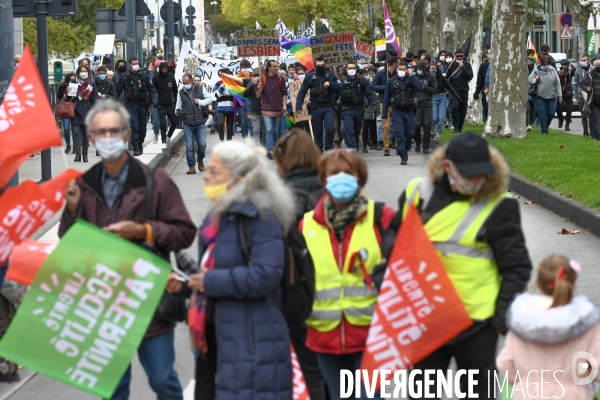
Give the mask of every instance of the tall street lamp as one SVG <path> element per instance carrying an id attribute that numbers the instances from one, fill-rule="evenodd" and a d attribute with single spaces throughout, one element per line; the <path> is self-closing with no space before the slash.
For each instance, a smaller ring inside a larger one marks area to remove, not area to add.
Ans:
<path id="1" fill-rule="evenodd" d="M 215 44 L 217 44 L 217 28 L 216 13 L 216 9 L 217 1 L 213 1 L 209 4 L 212 4 L 214 7 L 214 32 Z"/>

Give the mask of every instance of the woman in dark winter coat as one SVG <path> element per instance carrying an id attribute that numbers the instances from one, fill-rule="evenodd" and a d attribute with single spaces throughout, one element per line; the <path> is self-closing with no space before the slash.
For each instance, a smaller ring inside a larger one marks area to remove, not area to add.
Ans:
<path id="1" fill-rule="evenodd" d="M 76 155 L 74 162 L 88 162 L 88 150 L 89 142 L 86 129 L 85 119 L 94 102 L 99 98 L 96 87 L 93 81 L 90 70 L 86 65 L 80 65 L 76 71 L 77 78 L 76 82 L 78 85 L 77 94 L 75 97 L 75 117 L 72 122 L 73 146 L 73 150 Z M 71 88 L 66 88 L 68 93 Z"/>
<path id="2" fill-rule="evenodd" d="M 251 142 L 227 141 L 216 146 L 209 164 L 203 175 L 205 196 L 214 201 L 214 207 L 200 228 L 199 241 L 200 273 L 190 275 L 189 287 L 197 291 L 191 302 L 192 310 L 199 316 L 189 321 L 194 333 L 194 348 L 198 351 L 196 399 L 241 400 L 292 400 L 292 370 L 290 356 L 290 338 L 285 320 L 280 310 L 280 283 L 284 272 L 285 258 L 284 235 L 295 221 L 293 194 L 269 167 L 265 150 Z M 242 240 L 247 240 L 247 254 L 242 249 Z M 215 385 L 215 371 L 219 379 Z"/>
<path id="3" fill-rule="evenodd" d="M 67 95 L 70 82 L 71 83 L 75 83 L 76 79 L 76 75 L 73 73 L 69 73 L 65 75 L 65 76 L 59 87 L 57 92 L 56 99 L 57 103 L 63 99 L 66 101 L 74 102 L 75 97 L 69 96 Z M 63 126 L 63 132 L 66 145 L 65 153 L 69 153 L 71 150 L 71 142 L 70 138 L 71 134 L 71 125 L 72 119 L 66 119 L 62 118 Z"/>

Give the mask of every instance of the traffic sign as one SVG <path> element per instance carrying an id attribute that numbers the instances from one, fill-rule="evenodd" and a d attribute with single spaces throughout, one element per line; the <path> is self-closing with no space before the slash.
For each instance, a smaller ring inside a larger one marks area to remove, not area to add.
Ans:
<path id="1" fill-rule="evenodd" d="M 573 39 L 573 35 L 568 25 L 564 25 L 560 35 L 560 39 Z"/>
<path id="2" fill-rule="evenodd" d="M 577 29 L 575 31 L 575 36 L 578 37 L 580 36 L 580 31 L 581 30 Z"/>
<path id="3" fill-rule="evenodd" d="M 185 33 L 189 36 L 191 30 L 191 34 L 195 34 L 196 30 L 195 26 L 193 25 L 189 25 L 185 26 Z"/>
<path id="4" fill-rule="evenodd" d="M 572 16 L 570 13 L 566 13 L 562 15 L 560 20 L 561 24 L 562 25 L 572 26 Z"/>
<path id="5" fill-rule="evenodd" d="M 182 11 L 181 7 L 179 3 L 173 2 L 173 10 L 174 22 L 176 23 L 180 21 L 182 16 Z M 167 8 L 168 4 L 164 2 L 163 7 L 162 5 L 160 9 L 160 13 L 161 19 L 165 22 L 167 22 Z"/>
<path id="6" fill-rule="evenodd" d="M 187 16 L 188 15 L 194 15 L 195 13 L 195 8 L 192 6 L 188 6 L 186 9 Z"/>

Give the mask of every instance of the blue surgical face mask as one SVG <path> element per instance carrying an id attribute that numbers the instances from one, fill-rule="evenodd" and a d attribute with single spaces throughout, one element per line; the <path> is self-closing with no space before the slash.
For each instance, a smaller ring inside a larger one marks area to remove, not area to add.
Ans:
<path id="1" fill-rule="evenodd" d="M 190 90 L 192 88 L 192 84 L 184 84 L 183 86 L 185 90 Z"/>
<path id="2" fill-rule="evenodd" d="M 107 76 L 106 74 L 100 74 L 99 73 L 98 78 L 103 81 L 106 80 Z"/>
<path id="3" fill-rule="evenodd" d="M 418 70 L 416 71 L 417 75 L 422 75 L 423 73 L 423 71 L 422 70 Z"/>
<path id="4" fill-rule="evenodd" d="M 350 202 L 357 194 L 359 189 L 358 184 L 358 179 L 354 176 L 342 172 L 335 175 L 333 175 L 327 178 L 327 182 L 326 189 L 333 199 L 340 203 L 345 204 Z"/>

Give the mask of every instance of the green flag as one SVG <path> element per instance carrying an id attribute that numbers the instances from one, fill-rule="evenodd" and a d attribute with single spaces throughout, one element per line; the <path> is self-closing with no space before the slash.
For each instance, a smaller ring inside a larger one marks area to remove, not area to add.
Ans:
<path id="1" fill-rule="evenodd" d="M 0 342 L 0 356 L 38 372 L 104 398 L 110 398 L 132 359 L 152 319 L 163 293 L 171 269 L 168 262 L 143 248 L 86 222 L 77 221 L 69 230 L 38 272 L 35 279 L 8 330 Z"/>

